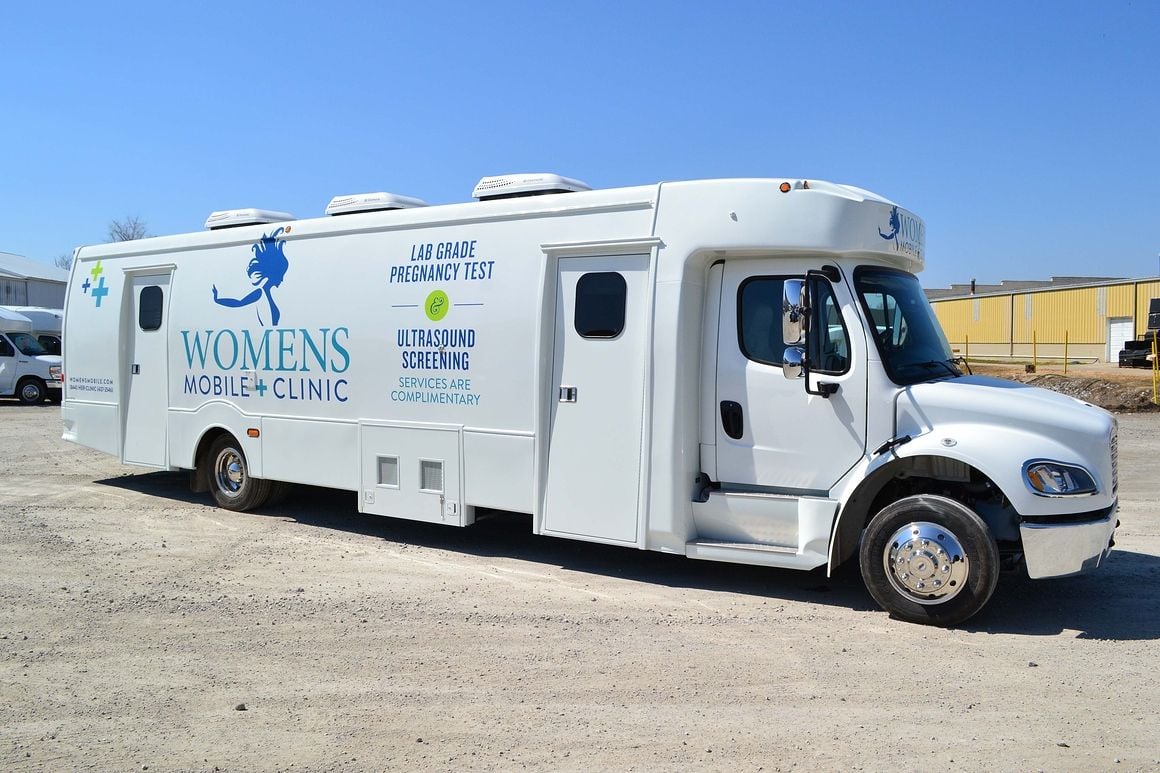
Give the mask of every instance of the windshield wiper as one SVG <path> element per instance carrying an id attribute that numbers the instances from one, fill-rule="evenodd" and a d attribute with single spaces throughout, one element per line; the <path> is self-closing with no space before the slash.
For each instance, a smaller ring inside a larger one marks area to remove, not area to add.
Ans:
<path id="1" fill-rule="evenodd" d="M 943 368 L 953 377 L 958 377 L 962 375 L 961 371 L 954 367 L 949 360 L 931 360 L 929 361 L 913 363 L 913 365 L 930 369 L 937 367 Z"/>

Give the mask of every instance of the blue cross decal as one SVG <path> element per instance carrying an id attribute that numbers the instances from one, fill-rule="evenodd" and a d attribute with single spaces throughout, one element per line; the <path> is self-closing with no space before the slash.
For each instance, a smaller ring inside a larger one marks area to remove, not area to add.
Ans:
<path id="1" fill-rule="evenodd" d="M 264 394 L 268 387 L 265 385 L 264 380 L 259 380 L 254 388 L 258 393 L 261 398 Z"/>
<path id="2" fill-rule="evenodd" d="M 98 285 L 92 290 L 92 297 L 95 298 L 97 309 L 101 306 L 102 299 L 109 294 L 109 290 L 105 285 L 105 279 L 102 275 L 99 280 Z"/>
<path id="3" fill-rule="evenodd" d="M 90 280 L 87 277 L 85 281 L 82 285 L 82 289 L 84 294 L 88 294 L 88 291 L 91 286 Z"/>

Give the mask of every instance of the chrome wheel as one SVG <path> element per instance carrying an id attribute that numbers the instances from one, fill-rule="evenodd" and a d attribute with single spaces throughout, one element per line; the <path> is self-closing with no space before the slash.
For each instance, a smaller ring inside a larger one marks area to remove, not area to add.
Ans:
<path id="1" fill-rule="evenodd" d="M 271 481 L 252 476 L 245 454 L 240 443 L 233 436 L 223 433 L 214 440 L 199 462 L 199 474 L 203 476 L 218 506 L 233 511 L 247 511 L 262 506 L 269 498 L 272 485 Z"/>
<path id="2" fill-rule="evenodd" d="M 919 604 L 932 605 L 946 603 L 965 588 L 970 570 L 970 563 L 959 539 L 950 530 L 931 522 L 920 521 L 906 524 L 895 531 L 887 541 L 883 553 L 883 564 L 887 578 L 895 590 Z"/>
<path id="3" fill-rule="evenodd" d="M 36 379 L 30 378 L 22 383 L 19 388 L 18 395 L 21 402 L 26 405 L 35 405 L 43 402 L 45 395 L 45 389 Z"/>
<path id="4" fill-rule="evenodd" d="M 226 497 L 234 498 L 240 495 L 245 485 L 246 479 L 245 463 L 237 449 L 227 447 L 222 449 L 217 455 L 214 465 L 214 473 L 217 489 Z"/>
<path id="5" fill-rule="evenodd" d="M 910 622 L 947 626 L 957 625 L 978 612 L 992 595 L 997 583 L 999 559 L 996 543 L 985 522 L 965 504 L 941 495 L 917 494 L 902 498 L 884 507 L 867 523 L 859 550 L 859 562 L 863 578 L 872 597 L 893 616 Z"/>

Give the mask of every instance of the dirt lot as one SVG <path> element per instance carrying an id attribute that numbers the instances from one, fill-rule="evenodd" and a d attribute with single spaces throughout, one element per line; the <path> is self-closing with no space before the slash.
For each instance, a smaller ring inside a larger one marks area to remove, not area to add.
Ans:
<path id="1" fill-rule="evenodd" d="M 1072 364 L 1065 370 L 1062 363 L 1038 364 L 1033 373 L 1027 371 L 1026 364 L 998 363 L 971 363 L 973 373 L 1011 379 L 1064 393 L 1114 412 L 1160 411 L 1160 407 L 1154 398 L 1153 372 L 1149 369 L 1122 368 L 1106 363 Z"/>
<path id="2" fill-rule="evenodd" d="M 735 771 L 804 769 L 1155 770 L 1160 766 L 1160 515 L 1157 511 L 1160 413 L 1121 415 L 1121 526 L 1110 562 L 1094 575 L 1038 583 L 1006 575 L 988 609 L 956 631 L 900 624 L 875 608 L 853 568 L 836 576 L 714 564 L 531 536 L 521 518 L 493 518 L 464 531 L 358 516 L 353 494 L 311 488 L 261 515 L 226 513 L 187 491 L 183 474 L 135 472 L 102 455 L 61 442 L 58 410 L 0 401 L 0 767 L 6 771 L 82 769 L 111 770 L 711 769 Z"/>

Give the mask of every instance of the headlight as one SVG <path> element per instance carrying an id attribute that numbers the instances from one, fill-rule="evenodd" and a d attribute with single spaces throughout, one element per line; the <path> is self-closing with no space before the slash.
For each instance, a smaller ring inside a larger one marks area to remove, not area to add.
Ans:
<path id="1" fill-rule="evenodd" d="M 1092 475 L 1082 468 L 1044 460 L 1033 460 L 1024 464 L 1023 473 L 1025 481 L 1033 493 L 1043 496 L 1065 496 L 1091 494 L 1096 493 L 1097 488 Z"/>
<path id="2" fill-rule="evenodd" d="M 53 379 L 58 381 L 62 379 L 62 370 L 60 366 L 49 366 L 49 374 Z"/>

